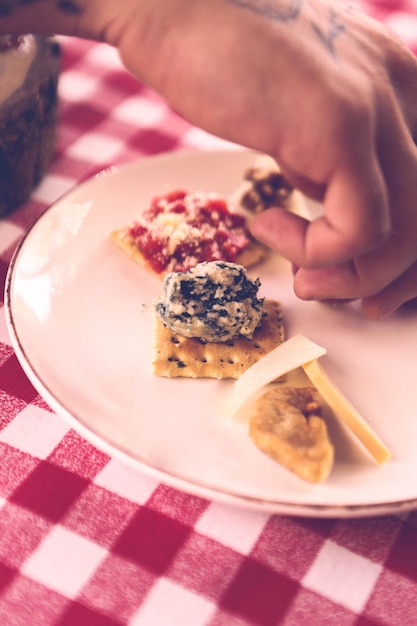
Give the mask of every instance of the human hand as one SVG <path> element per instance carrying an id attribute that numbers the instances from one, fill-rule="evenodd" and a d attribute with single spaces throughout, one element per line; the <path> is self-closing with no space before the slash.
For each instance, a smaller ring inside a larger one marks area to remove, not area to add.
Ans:
<path id="1" fill-rule="evenodd" d="M 278 161 L 287 179 L 304 193 L 323 202 L 323 216 L 310 222 L 283 211 L 273 209 L 257 217 L 253 224 L 253 233 L 286 256 L 298 268 L 293 283 L 298 297 L 327 300 L 361 299 L 367 316 L 381 317 L 417 295 L 417 158 L 414 140 L 417 134 L 417 62 L 411 53 L 384 27 L 339 0 L 311 0 L 120 0 L 119 4 L 109 0 L 41 0 L 29 3 L 19 0 L 0 0 L 12 9 L 0 15 L 1 32 L 55 32 L 103 40 L 117 47 L 128 70 L 156 89 L 184 118 L 216 135 L 272 155 Z"/>
<path id="2" fill-rule="evenodd" d="M 294 290 L 300 298 L 328 300 L 362 299 L 365 312 L 369 317 L 382 317 L 417 295 L 417 156 L 414 141 L 417 126 L 417 63 L 409 51 L 381 25 L 341 3 L 333 2 L 331 7 L 320 0 L 302 4 L 288 1 L 232 0 L 203 6 L 196 0 L 190 15 L 179 12 L 174 29 L 168 26 L 160 38 L 158 54 L 148 69 L 149 81 L 189 120 L 220 136 L 268 153 L 276 158 L 289 181 L 305 193 L 323 203 L 323 217 L 309 222 L 277 208 L 257 217 L 253 224 L 253 233 L 288 258 L 297 268 L 294 279 Z M 122 47 L 126 64 L 131 66 L 130 46 Z"/>
<path id="3" fill-rule="evenodd" d="M 357 102 L 357 120 L 349 116 L 349 101 L 341 103 L 340 124 L 345 116 L 346 133 L 339 145 L 346 158 L 337 162 L 321 192 L 310 194 L 323 202 L 323 218 L 309 223 L 278 209 L 269 211 L 258 217 L 253 226 L 253 233 L 292 260 L 295 266 L 294 289 L 300 298 L 327 300 L 361 299 L 365 314 L 371 318 L 385 317 L 404 303 L 417 299 L 417 209 L 415 201 L 417 186 L 416 148 L 415 144 L 417 113 L 417 65 L 415 59 L 394 36 L 359 14 L 353 13 L 353 24 L 348 14 L 349 32 L 362 37 L 353 47 L 355 55 L 346 50 L 349 71 L 356 69 L 352 62 L 362 61 L 355 71 L 362 80 L 352 92 Z M 309 195 L 311 181 L 298 180 L 290 171 L 289 178 Z M 340 252 L 332 255 L 328 235 L 340 238 Z M 344 46 L 338 54 L 345 72 Z"/>

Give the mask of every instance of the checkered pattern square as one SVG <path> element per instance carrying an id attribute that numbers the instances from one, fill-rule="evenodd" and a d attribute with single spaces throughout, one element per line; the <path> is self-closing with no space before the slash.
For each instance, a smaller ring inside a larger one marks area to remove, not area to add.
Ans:
<path id="1" fill-rule="evenodd" d="M 110 491 L 95 486 L 92 482 L 72 504 L 60 521 L 65 528 L 109 549 L 113 546 L 120 534 L 128 525 L 137 511 L 137 506 L 130 501 Z"/>
<path id="2" fill-rule="evenodd" d="M 154 511 L 146 507 L 141 507 L 136 513 L 128 525 L 119 536 L 112 549 L 114 553 L 125 558 L 129 559 L 156 574 L 163 574 L 178 550 L 190 534 L 191 528 L 181 522 Z"/>
<path id="3" fill-rule="evenodd" d="M 75 533 L 69 531 L 57 524 L 45 537 L 20 568 L 23 574 L 60 593 L 67 598 L 75 598 L 91 575 L 106 556 L 106 550 L 97 544 Z"/>
<path id="4" fill-rule="evenodd" d="M 83 608 L 105 619 L 112 619 L 120 624 L 128 624 L 134 615 L 143 604 L 158 579 L 154 574 L 130 561 L 109 553 L 107 557 L 98 567 L 79 595 L 76 610 L 71 606 L 66 617 L 66 623 L 71 624 L 70 618 L 76 614 L 80 615 Z"/>
<path id="5" fill-rule="evenodd" d="M 0 496 L 7 499 L 24 480 L 29 477 L 38 465 L 39 460 L 29 455 L 23 453 L 19 450 L 11 446 L 0 443 Z"/>
<path id="6" fill-rule="evenodd" d="M 170 564 L 165 575 L 178 584 L 215 602 L 222 598 L 236 575 L 244 559 L 243 555 L 212 539 L 197 532 L 192 532 L 177 552 L 176 557 Z"/>
<path id="7" fill-rule="evenodd" d="M 1 597 L 0 608 L 0 622 L 6 626 L 26 626 L 30 624 L 37 626 L 44 624 L 56 624 L 68 604 L 68 599 L 55 592 L 38 582 L 24 576 L 15 571 L 8 585 L 4 587 Z"/>
<path id="8" fill-rule="evenodd" d="M 344 606 L 355 613 L 360 613 L 372 591 L 382 569 L 381 565 L 376 564 L 362 556 L 348 550 L 330 541 L 326 541 L 317 556 L 312 565 L 302 580 L 303 586 L 313 591 L 321 593 L 337 604 Z"/>
<path id="9" fill-rule="evenodd" d="M 19 506 L 7 502 L 0 510 L 0 519 L 1 537 L 0 554 L 1 562 L 6 566 L 16 571 L 30 556 L 53 526 L 50 522 L 27 510 Z"/>
<path id="10" fill-rule="evenodd" d="M 23 401 L 29 403 L 36 397 L 37 393 L 26 377 L 22 375 L 23 373 L 17 358 L 14 354 L 11 354 L 3 363 L 0 370 L 0 387 L 2 391 Z"/>
<path id="11" fill-rule="evenodd" d="M 200 532 L 216 540 L 226 546 L 244 553 L 249 553 L 252 547 L 256 541 L 268 517 L 266 514 L 249 511 L 243 511 L 228 506 L 224 506 L 217 503 L 211 503 L 199 520 L 196 525 L 196 529 Z"/>
<path id="12" fill-rule="evenodd" d="M 10 497 L 10 501 L 28 509 L 52 521 L 58 521 L 70 505 L 81 493 L 89 482 L 84 478 L 46 461 L 39 461 L 31 472 L 18 486 Z"/>
<path id="13" fill-rule="evenodd" d="M 193 626 L 203 626 L 208 623 L 210 616 L 214 613 L 215 607 L 211 602 L 187 589 L 177 585 L 171 581 L 161 577 L 154 585 L 149 593 L 140 609 L 132 618 L 131 622 L 132 626 L 152 626 L 156 624 L 193 624 Z"/>
<path id="14" fill-rule="evenodd" d="M 384 626 L 399 626 L 402 624 L 414 624 L 417 607 L 415 573 L 412 579 L 398 575 L 387 569 L 381 574 L 367 603 L 367 605 L 362 616 L 363 620 L 369 620 L 369 624 L 380 624 Z"/>
<path id="15" fill-rule="evenodd" d="M 297 592 L 299 586 L 298 582 L 282 574 L 277 573 L 267 566 L 248 556 L 244 561 L 220 602 L 221 609 L 231 614 L 240 616 L 250 623 L 258 623 L 264 626 L 271 626 L 278 623 L 283 619 Z"/>
<path id="16" fill-rule="evenodd" d="M 139 504 L 144 504 L 149 498 L 158 485 L 157 481 L 145 476 L 139 482 L 137 479 L 137 471 L 122 463 L 114 459 L 110 460 L 94 478 L 94 483 L 104 489 L 112 492 L 124 499 Z"/>
<path id="17" fill-rule="evenodd" d="M 403 626 L 417 622 L 417 513 L 357 520 L 305 519 L 276 516 L 235 508 L 181 493 L 101 452 L 77 435 L 40 397 L 25 376 L 9 342 L 2 299 L 0 303 L 0 624 L 7 626 L 225 626 Z M 49 171 L 28 202 L 0 222 L 0 285 L 4 285 L 10 259 L 22 235 L 48 206 L 74 186 L 106 167 L 176 148 L 208 149 L 233 146 L 186 123 L 153 91 L 130 76 L 121 65 L 117 52 L 108 46 L 87 41 L 60 38 L 63 51 L 59 117 L 55 153 Z M 386 22 L 417 52 L 417 7 L 409 0 L 361 2 L 366 11 Z"/>
<path id="18" fill-rule="evenodd" d="M 41 459 L 46 459 L 47 457 L 70 429 L 63 421 L 53 414 L 32 404 L 28 404 L 19 412 L 13 420 L 6 425 L 0 433 L 0 441 L 19 449 Z"/>

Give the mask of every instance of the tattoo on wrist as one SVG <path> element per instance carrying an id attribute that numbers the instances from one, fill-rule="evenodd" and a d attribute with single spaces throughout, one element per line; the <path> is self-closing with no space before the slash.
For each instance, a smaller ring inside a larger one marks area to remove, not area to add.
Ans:
<path id="1" fill-rule="evenodd" d="M 226 0 L 231 4 L 237 7 L 251 12 L 264 18 L 283 23 L 297 20 L 301 14 L 304 0 Z M 335 52 L 334 45 L 335 41 L 346 29 L 341 17 L 329 1 L 327 24 L 323 27 L 314 21 L 310 21 L 311 26 L 316 35 L 329 52 L 334 56 Z M 346 3 L 346 11 L 350 11 L 352 7 L 349 3 Z"/>
<path id="2" fill-rule="evenodd" d="M 269 0 L 227 0 L 232 4 L 236 6 L 247 10 L 259 15 L 281 22 L 287 22 L 295 19 L 300 15 L 303 0 L 290 0 L 280 1 L 279 3 Z"/>
<path id="3" fill-rule="evenodd" d="M 17 9 L 25 6 L 40 1 L 38 0 L 0 0 L 0 18 L 6 16 L 10 15 Z M 55 5 L 61 13 L 72 14 L 76 14 L 81 12 L 81 9 L 78 4 L 76 0 L 55 0 Z"/>
<path id="4" fill-rule="evenodd" d="M 329 18 L 327 28 L 327 30 L 323 30 L 316 24 L 312 22 L 312 27 L 316 34 L 331 54 L 333 55 L 335 54 L 334 43 L 337 38 L 341 34 L 345 32 L 345 26 L 337 12 L 331 8 L 329 10 Z"/>

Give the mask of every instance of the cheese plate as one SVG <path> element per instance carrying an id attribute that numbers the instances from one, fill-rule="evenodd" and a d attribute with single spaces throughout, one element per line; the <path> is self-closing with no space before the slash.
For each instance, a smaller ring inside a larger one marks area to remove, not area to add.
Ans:
<path id="1" fill-rule="evenodd" d="M 29 379 L 55 412 L 94 445 L 114 457 L 174 487 L 202 497 L 267 512 L 315 517 L 356 517 L 400 512 L 417 508 L 417 487 L 411 477 L 417 473 L 417 402 L 415 398 L 417 327 L 415 313 L 403 310 L 380 322 L 367 321 L 354 303 L 337 307 L 299 300 L 293 293 L 291 267 L 275 253 L 250 272 L 261 279 L 261 294 L 282 302 L 287 338 L 299 333 L 325 347 L 327 353 L 320 360 L 331 378 L 392 451 L 392 457 L 380 467 L 339 421 L 329 418 L 329 430 L 336 449 L 336 464 L 326 484 L 312 485 L 303 482 L 260 453 L 249 439 L 246 424 L 226 417 L 222 409 L 234 383 L 229 381 L 158 378 L 152 374 L 152 301 L 162 292 L 160 279 L 122 254 L 109 239 L 109 232 L 132 220 L 154 195 L 176 187 L 231 194 L 241 181 L 243 171 L 253 162 L 254 154 L 243 149 L 206 152 L 179 152 L 144 159 L 119 168 L 111 168 L 79 186 L 49 208 L 29 230 L 16 251 L 7 276 L 5 303 L 8 328 L 16 354 Z"/>

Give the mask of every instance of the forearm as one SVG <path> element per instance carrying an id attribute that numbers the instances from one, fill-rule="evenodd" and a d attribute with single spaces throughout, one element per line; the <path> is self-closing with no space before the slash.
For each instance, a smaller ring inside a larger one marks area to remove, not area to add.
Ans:
<path id="1" fill-rule="evenodd" d="M 23 0 L 0 0 L 0 34 L 19 34 L 32 33 L 49 35 L 56 33 L 70 35 L 77 35 L 80 23 L 80 18 L 85 8 L 86 0 L 41 0 L 34 0 L 28 3 Z"/>
<path id="2" fill-rule="evenodd" d="M 288 65 L 299 51 L 303 41 L 311 38 L 312 29 L 317 31 L 315 37 L 321 40 L 319 47 L 331 49 L 340 32 L 336 9 L 329 8 L 327 0 L 209 0 L 120 0 L 116 2 L 112 0 L 0 0 L 0 35 L 33 33 L 46 35 L 55 34 L 74 36 L 105 42 L 117 47 L 128 69 L 134 74 L 154 87 L 176 105 L 176 86 L 170 86 L 171 79 L 176 82 L 175 70 L 171 73 L 168 68 L 173 64 L 183 66 L 191 77 L 200 74 L 202 83 L 208 70 L 217 74 L 208 78 L 217 80 L 228 73 L 228 66 L 232 66 L 233 82 L 242 78 L 237 73 L 247 65 L 247 57 L 251 58 L 252 69 L 262 76 L 273 55 L 275 64 Z M 269 59 L 265 57 L 265 50 L 259 50 L 260 46 L 267 49 Z M 244 53 L 247 45 L 253 52 Z M 276 54 L 278 41 L 280 54 Z M 321 12 L 326 14 L 321 21 Z M 256 67 L 259 59 L 262 66 Z"/>
<path id="3" fill-rule="evenodd" d="M 120 22 L 128 16 L 133 6 L 137 9 L 144 8 L 148 4 L 140 0 L 126 0 L 116 3 L 112 0 L 0 0 L 0 36 L 4 34 L 23 34 L 30 33 L 48 35 L 56 34 L 80 37 L 117 44 L 116 34 L 112 31 L 118 27 L 118 15 L 122 16 Z"/>

